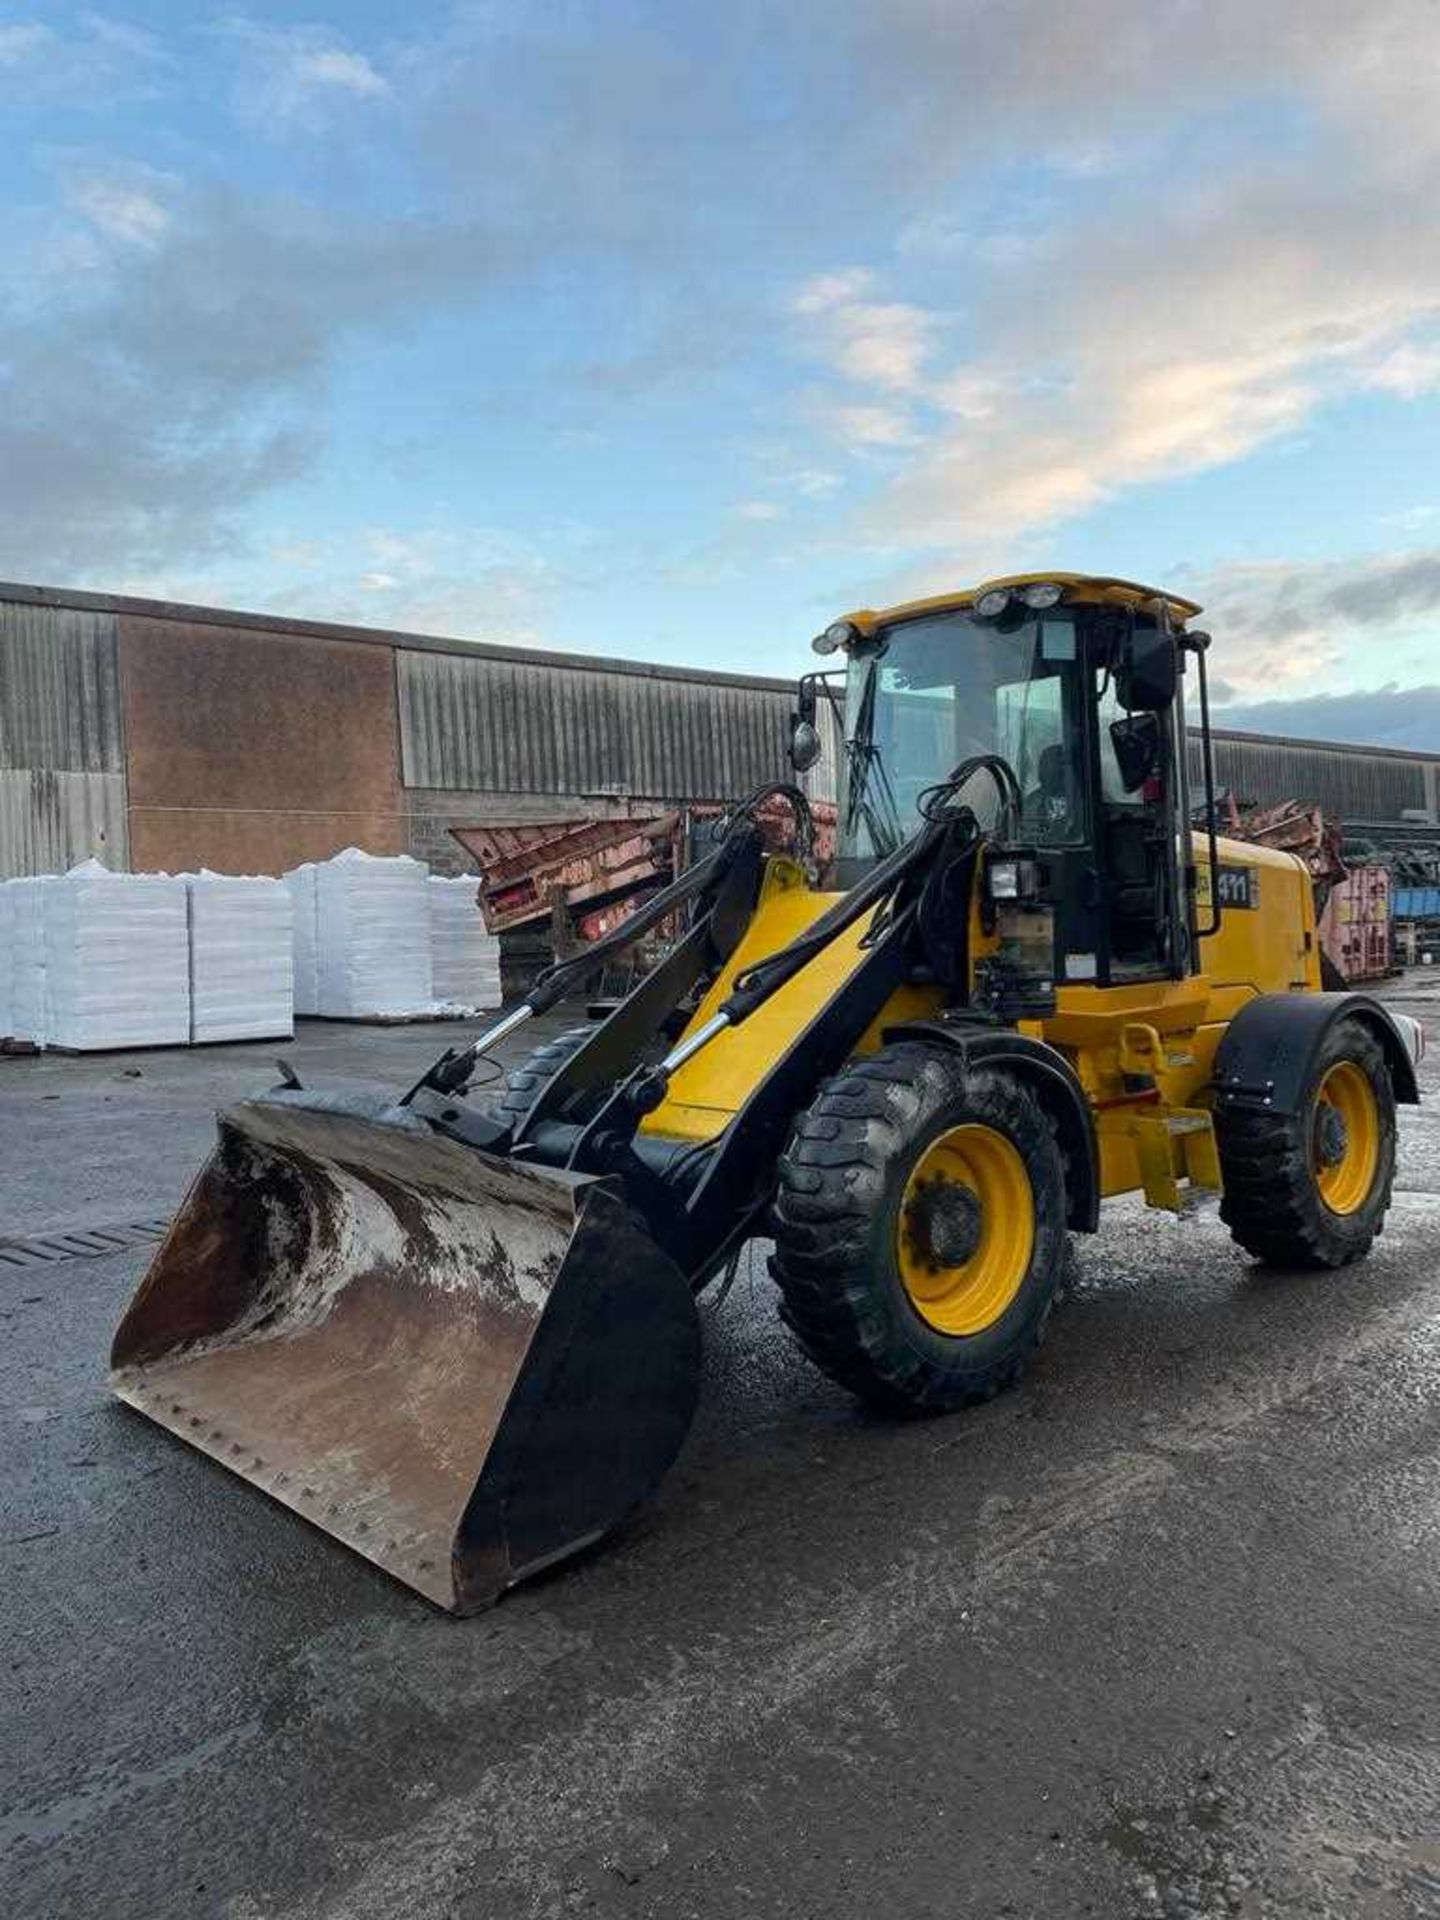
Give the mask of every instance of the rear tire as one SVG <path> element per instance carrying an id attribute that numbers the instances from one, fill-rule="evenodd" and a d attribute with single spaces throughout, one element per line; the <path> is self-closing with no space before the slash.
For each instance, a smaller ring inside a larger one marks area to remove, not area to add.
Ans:
<path id="1" fill-rule="evenodd" d="M 780 1314 L 809 1358 L 833 1379 L 868 1402 L 891 1408 L 938 1412 L 985 1400 L 1016 1381 L 1038 1343 L 1070 1259 L 1062 1162 L 1048 1119 L 1033 1093 L 1013 1075 L 967 1067 L 954 1055 L 915 1040 L 890 1044 L 831 1079 L 799 1122 L 779 1169 L 771 1273 L 782 1294 Z"/>
<path id="2" fill-rule="evenodd" d="M 1328 1031 L 1317 1050 L 1300 1110 L 1291 1115 L 1220 1109 L 1215 1118 L 1224 1190 L 1220 1212 L 1237 1244 L 1271 1266 L 1334 1269 L 1365 1256 L 1383 1226 L 1394 1179 L 1396 1136 L 1395 1097 L 1382 1047 L 1362 1021 L 1341 1019 Z"/>

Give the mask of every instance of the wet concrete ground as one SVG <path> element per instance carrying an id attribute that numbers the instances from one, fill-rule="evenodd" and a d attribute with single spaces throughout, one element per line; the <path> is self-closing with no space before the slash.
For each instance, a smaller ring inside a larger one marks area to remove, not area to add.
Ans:
<path id="1" fill-rule="evenodd" d="M 142 1247 L 1 1276 L 0 1909 L 8 1918 L 335 1920 L 491 1915 L 941 1917 L 1327 1914 L 1376 1920 L 1440 1913 L 1440 1103 L 1403 1116 L 1400 1186 L 1388 1229 L 1369 1262 L 1333 1278 L 1263 1273 L 1240 1256 L 1213 1215 L 1179 1224 L 1124 1203 L 1082 1253 L 1082 1282 L 1023 1389 L 977 1414 L 912 1425 L 867 1419 L 788 1349 L 758 1253 L 707 1326 L 707 1378 L 701 1420 L 660 1497 L 610 1545 L 468 1622 L 452 1621 L 106 1397 L 101 1374 L 111 1329 L 148 1256 Z M 145 1220 L 169 1211 L 208 1145 L 213 1107 L 270 1082 L 267 1048 L 0 1063 L 0 1237 Z M 307 1025 L 291 1052 L 308 1081 L 405 1084 L 454 1031 Z M 1429 1092 L 1440 1091 L 1440 994 L 1415 977 L 1394 998 L 1430 1024 Z"/>

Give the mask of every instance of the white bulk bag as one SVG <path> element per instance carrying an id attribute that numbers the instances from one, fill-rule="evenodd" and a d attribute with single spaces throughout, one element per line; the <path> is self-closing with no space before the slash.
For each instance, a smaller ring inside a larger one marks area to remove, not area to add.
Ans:
<path id="1" fill-rule="evenodd" d="M 195 1043 L 291 1036 L 293 1029 L 292 897 L 287 885 L 273 878 L 202 873 L 185 876 L 189 899 L 191 1022 L 190 1038 Z"/>
<path id="2" fill-rule="evenodd" d="M 45 892 L 57 883 L 55 876 L 27 876 L 7 881 L 4 890 L 9 900 L 11 951 L 11 1034 L 15 1038 L 43 1046 L 48 1029 L 45 966 Z"/>
<path id="3" fill-rule="evenodd" d="M 46 1038 L 49 1045 L 84 1050 L 188 1043 L 190 1035 L 189 954 L 187 895 L 184 880 L 164 875 L 111 873 L 93 859 L 50 882 L 43 894 L 44 979 Z"/>
<path id="4" fill-rule="evenodd" d="M 426 868 L 407 856 L 370 856 L 352 847 L 316 868 L 318 1009 L 322 1016 L 336 1018 L 415 1015 L 428 1012 L 433 1004 Z"/>
<path id="5" fill-rule="evenodd" d="M 435 1000 L 443 1005 L 482 1010 L 500 1006 L 500 941 L 487 930 L 477 901 L 477 877 L 453 878 L 431 875 L 428 882 L 432 963 L 432 981 Z"/>
<path id="6" fill-rule="evenodd" d="M 315 1016 L 319 1011 L 317 901 L 317 867 L 315 862 L 306 862 L 284 874 L 283 878 L 292 900 L 293 952 L 293 1011 L 296 1016 Z"/>

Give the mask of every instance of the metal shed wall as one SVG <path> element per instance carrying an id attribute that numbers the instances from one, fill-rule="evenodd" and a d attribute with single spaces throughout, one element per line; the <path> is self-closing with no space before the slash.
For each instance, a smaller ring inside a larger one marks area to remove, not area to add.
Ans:
<path id="1" fill-rule="evenodd" d="M 1267 805 L 1291 798 L 1321 806 L 1326 812 L 1342 818 L 1398 819 L 1405 809 L 1428 806 L 1425 757 L 1410 758 L 1293 741 L 1217 734 L 1213 740 L 1216 788 L 1230 788 L 1237 799 Z M 1191 785 L 1198 793 L 1201 774 L 1199 743 L 1192 734 L 1190 742 Z"/>
<path id="2" fill-rule="evenodd" d="M 513 793 L 623 793 L 675 800 L 728 798 L 770 780 L 792 778 L 786 753 L 791 696 L 780 688 L 598 668 L 556 667 L 539 657 L 534 664 L 399 649 L 396 656 L 403 780 L 407 788 Z"/>
<path id="3" fill-rule="evenodd" d="M 390 649 L 301 633 L 261 632 L 215 622 L 143 618 L 126 612 L 120 616 L 119 653 L 127 739 L 131 841 L 136 867 L 176 871 L 206 866 L 223 872 L 278 873 L 306 858 L 327 858 L 351 843 L 382 855 L 404 850 L 404 812 L 398 784 L 394 688 Z"/>
<path id="4" fill-rule="evenodd" d="M 119 869 L 128 864 L 124 737 L 118 681 L 116 616 L 110 612 L 0 601 L 0 877 L 62 870 L 92 855 Z"/>

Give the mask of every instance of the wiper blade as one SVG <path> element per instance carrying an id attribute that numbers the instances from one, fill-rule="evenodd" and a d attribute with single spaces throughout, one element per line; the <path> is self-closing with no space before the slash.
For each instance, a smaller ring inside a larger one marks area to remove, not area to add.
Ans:
<path id="1" fill-rule="evenodd" d="M 856 715 L 855 730 L 843 743 L 850 774 L 843 834 L 848 837 L 862 819 L 877 852 L 885 855 L 905 840 L 898 805 L 880 750 L 872 740 L 873 720 L 878 680 L 878 661 L 872 660 Z"/>

